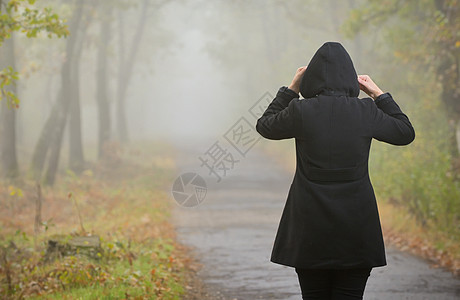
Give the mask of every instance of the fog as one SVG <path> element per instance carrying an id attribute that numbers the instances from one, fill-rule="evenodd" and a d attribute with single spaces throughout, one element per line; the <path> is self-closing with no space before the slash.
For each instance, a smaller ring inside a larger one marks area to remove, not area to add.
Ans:
<path id="1" fill-rule="evenodd" d="M 386 243 L 392 246 L 388 253 L 389 268 L 371 277 L 369 299 L 394 299 L 412 297 L 452 299 L 459 295 L 458 280 L 450 275 L 460 273 L 460 0 L 399 1 L 333 0 L 13 0 L 0 2 L 0 245 L 1 270 L 0 294 L 19 297 L 80 289 L 91 298 L 130 298 L 154 293 L 160 299 L 175 299 L 184 293 L 199 291 L 215 300 L 196 284 L 202 280 L 230 299 L 292 299 L 300 294 L 296 273 L 269 264 L 269 252 L 297 164 L 293 139 L 278 141 L 265 139 L 256 131 L 250 142 L 239 148 L 228 139 L 237 122 L 246 122 L 254 129 L 258 118 L 281 86 L 288 86 L 298 68 L 307 65 L 318 48 L 328 41 L 340 42 L 350 54 L 358 74 L 368 74 L 384 92 L 389 92 L 414 126 L 409 144 L 399 148 L 373 139 L 369 162 L 369 173 L 373 186 L 355 190 L 375 191 Z M 35 272 L 48 248 L 50 233 L 94 238 L 107 249 L 115 275 L 105 271 L 105 266 L 63 263 Z M 197 275 L 191 251 L 183 250 L 179 243 L 193 247 L 209 272 L 194 283 L 179 279 Z M 449 270 L 431 270 L 426 262 L 407 254 L 409 251 Z M 219 161 L 209 150 L 222 140 Z M 100 282 L 101 294 L 91 294 L 96 281 Z M 209 299 L 197 294 L 189 299 Z"/>
<path id="2" fill-rule="evenodd" d="M 221 135 L 256 101 L 266 92 L 274 94 L 281 85 L 288 85 L 298 67 L 306 64 L 319 46 L 326 41 L 340 41 L 346 46 L 353 58 L 355 53 L 354 40 L 346 39 L 332 28 L 331 22 L 317 22 L 331 18 L 328 5 L 323 6 L 318 2 L 312 1 L 312 5 L 305 10 L 305 17 L 294 10 L 302 2 L 250 1 L 167 1 L 157 9 L 155 2 L 149 9 L 148 17 L 133 67 L 133 75 L 129 83 L 126 102 L 126 112 L 130 137 L 135 140 L 164 139 L 180 140 L 189 137 L 199 138 L 204 137 L 211 138 Z M 32 58 L 32 62 L 24 60 L 19 63 L 25 68 L 33 62 L 39 65 L 40 70 L 21 81 L 21 117 L 24 121 L 20 134 L 22 143 L 30 147 L 34 144 L 56 98 L 60 85 L 59 62 L 63 60 L 62 53 L 64 39 L 49 40 L 49 51 L 43 50 Z M 83 53 L 80 63 L 80 79 L 82 134 L 84 143 L 95 143 L 97 139 L 97 116 L 95 72 L 99 26 L 96 20 L 91 20 L 83 44 Z M 119 24 L 114 20 L 112 26 L 112 34 L 107 54 L 109 63 L 108 90 L 112 120 L 112 129 L 116 130 L 115 101 L 119 54 Z M 130 42 L 138 20 L 140 1 L 138 5 L 125 10 L 125 52 L 131 46 Z M 359 67 L 361 59 L 357 56 L 354 63 Z M 24 41 L 33 47 L 39 42 Z M 344 6 L 344 12 L 351 8 Z"/>

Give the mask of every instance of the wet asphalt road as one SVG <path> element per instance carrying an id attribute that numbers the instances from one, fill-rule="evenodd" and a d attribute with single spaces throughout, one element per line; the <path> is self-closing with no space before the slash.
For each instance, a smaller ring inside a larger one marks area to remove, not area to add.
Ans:
<path id="1" fill-rule="evenodd" d="M 178 175 L 187 172 L 196 172 L 204 178 L 208 188 L 205 200 L 198 207 L 190 208 L 176 207 L 173 217 L 180 241 L 194 248 L 195 255 L 204 266 L 198 274 L 210 289 L 216 291 L 215 299 L 301 299 L 300 290 L 294 269 L 271 263 L 269 259 L 278 224 L 293 175 L 287 172 L 255 147 L 230 170 L 218 184 L 214 175 L 208 175 L 208 171 L 197 158 L 209 147 L 199 147 L 207 144 L 199 143 L 192 146 L 178 145 L 180 152 L 176 160 L 178 168 Z M 365 291 L 364 299 L 425 299 L 429 300 L 460 299 L 460 280 L 442 269 L 432 269 L 426 261 L 387 246 L 387 266 L 373 269 Z"/>

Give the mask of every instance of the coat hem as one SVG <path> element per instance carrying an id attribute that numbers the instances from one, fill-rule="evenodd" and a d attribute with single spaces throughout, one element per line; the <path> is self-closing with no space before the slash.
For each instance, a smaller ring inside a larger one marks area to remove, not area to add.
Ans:
<path id="1" fill-rule="evenodd" d="M 281 265 L 294 268 L 313 269 L 344 269 L 365 268 L 369 268 L 382 267 L 387 266 L 387 262 L 379 263 L 364 264 L 348 265 L 347 266 L 335 264 L 327 265 L 322 264 L 319 268 L 317 265 L 319 264 L 299 264 L 287 262 L 279 261 L 275 259 L 271 258 L 270 262 Z"/>

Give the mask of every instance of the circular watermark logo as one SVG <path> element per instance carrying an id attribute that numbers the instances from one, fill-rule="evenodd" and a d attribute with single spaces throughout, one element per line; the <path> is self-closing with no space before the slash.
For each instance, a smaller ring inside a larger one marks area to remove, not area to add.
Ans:
<path id="1" fill-rule="evenodd" d="M 175 200 L 179 205 L 186 207 L 193 207 L 197 206 L 202 203 L 205 197 L 207 192 L 207 188 L 205 180 L 201 176 L 196 173 L 188 172 L 180 175 L 174 182 L 172 188 L 172 193 Z"/>

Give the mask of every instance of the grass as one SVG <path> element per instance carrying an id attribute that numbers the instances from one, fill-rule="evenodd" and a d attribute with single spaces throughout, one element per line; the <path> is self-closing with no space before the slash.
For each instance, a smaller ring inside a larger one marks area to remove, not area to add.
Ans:
<path id="1" fill-rule="evenodd" d="M 13 184 L 3 182 L 0 186 L 0 258 L 0 294 L 3 298 L 58 299 L 183 299 L 195 266 L 185 247 L 177 242 L 174 229 L 170 222 L 171 210 L 174 204 L 167 192 L 172 181 L 175 168 L 173 157 L 175 150 L 166 144 L 159 143 L 139 144 L 128 149 L 114 148 L 109 160 L 92 164 L 79 176 L 68 171 L 61 174 L 54 188 L 43 187 L 40 233 L 34 234 L 35 202 L 37 190 L 34 182 L 26 180 Z M 65 256 L 50 262 L 45 261 L 48 238 L 57 234 L 73 237 L 79 235 L 99 235 L 102 251 L 99 257 L 89 258 L 82 255 Z"/>
<path id="2" fill-rule="evenodd" d="M 406 208 L 389 203 L 387 199 L 379 202 L 379 209 L 384 235 L 386 242 L 400 249 L 424 258 L 430 261 L 434 267 L 443 267 L 450 270 L 454 275 L 460 275 L 460 242 L 454 239 L 448 234 L 440 230 L 435 226 L 422 226 L 412 214 Z"/>
<path id="3" fill-rule="evenodd" d="M 103 271 L 96 273 L 94 277 L 90 278 L 87 276 L 90 281 L 65 291 L 48 294 L 46 299 L 117 299 L 126 298 L 155 299 L 159 298 L 170 299 L 181 299 L 180 297 L 184 292 L 184 288 L 181 283 L 180 268 L 173 270 L 178 267 L 174 260 L 174 241 L 168 240 L 157 240 L 157 241 L 140 245 L 136 244 L 134 248 L 129 251 L 134 254 L 133 260 L 119 258 L 107 263 L 99 264 L 104 269 L 110 269 L 109 275 Z M 104 282 L 100 284 L 93 283 L 94 278 Z M 31 299 L 38 298 L 40 297 L 32 297 Z"/>

